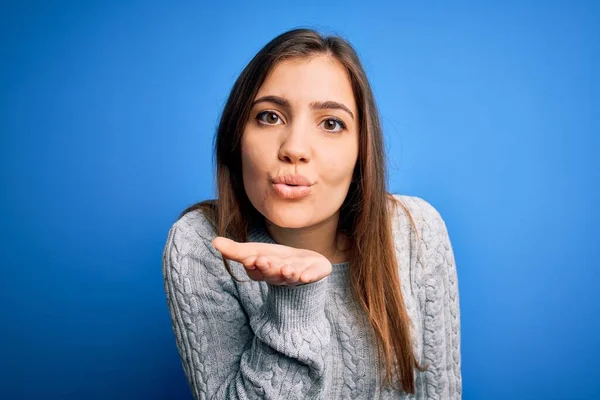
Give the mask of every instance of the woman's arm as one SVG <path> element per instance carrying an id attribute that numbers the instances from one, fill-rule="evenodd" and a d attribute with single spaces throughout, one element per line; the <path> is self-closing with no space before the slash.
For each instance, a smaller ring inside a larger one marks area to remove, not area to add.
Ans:
<path id="1" fill-rule="evenodd" d="M 328 375 L 324 360 L 330 337 L 330 327 L 324 312 L 328 279 L 299 286 L 281 286 L 266 284 L 266 297 L 255 317 L 249 320 L 239 301 L 239 295 L 232 279 L 224 268 L 222 260 L 207 235 L 199 234 L 196 224 L 192 226 L 184 215 L 170 230 L 163 256 L 163 273 L 168 305 L 183 366 L 191 389 L 196 399 L 256 399 L 271 398 L 302 399 L 317 397 L 323 390 Z M 256 285 L 257 297 L 261 294 L 257 282 L 250 282 L 243 285 Z"/>
<path id="2" fill-rule="evenodd" d="M 422 282 L 424 294 L 421 304 L 424 321 L 424 349 L 425 363 L 429 363 L 429 369 L 425 372 L 427 399 L 462 399 L 461 353 L 460 332 L 460 315 L 457 270 L 453 251 L 446 225 L 440 214 L 431 204 L 420 198 L 414 197 L 416 205 L 422 218 L 421 229 L 421 250 L 419 254 L 422 274 Z"/>

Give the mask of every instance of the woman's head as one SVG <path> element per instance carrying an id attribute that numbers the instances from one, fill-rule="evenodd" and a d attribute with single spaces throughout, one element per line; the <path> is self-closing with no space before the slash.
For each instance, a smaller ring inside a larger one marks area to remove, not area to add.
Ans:
<path id="1" fill-rule="evenodd" d="M 371 89 L 358 57 L 350 44 L 340 37 L 324 37 L 310 29 L 296 29 L 282 34 L 271 41 L 250 61 L 235 83 L 223 112 L 216 139 L 217 170 L 219 176 L 226 176 L 241 207 L 256 216 L 262 215 L 276 225 L 283 227 L 299 227 L 312 225 L 333 217 L 339 217 L 339 231 L 346 232 L 359 221 L 353 221 L 352 209 L 357 210 L 366 199 L 385 193 L 385 170 L 381 130 Z M 312 184 L 309 195 L 291 201 L 278 195 L 273 186 L 273 179 L 290 174 L 303 174 Z"/>
<path id="2" fill-rule="evenodd" d="M 358 155 L 358 135 L 360 123 L 351 82 L 346 69 L 333 55 L 324 54 L 290 58 L 277 63 L 269 73 L 254 98 L 241 140 L 241 151 L 243 180 L 246 194 L 254 207 L 271 222 L 280 227 L 296 228 L 313 225 L 337 216 L 351 184 Z M 300 173 L 308 180 L 309 188 L 303 185 L 295 188 L 273 185 L 276 179 Z"/>

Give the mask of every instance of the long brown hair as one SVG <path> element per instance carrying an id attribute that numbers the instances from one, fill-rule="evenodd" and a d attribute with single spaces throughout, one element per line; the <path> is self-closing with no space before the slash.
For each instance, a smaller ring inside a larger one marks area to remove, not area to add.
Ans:
<path id="1" fill-rule="evenodd" d="M 279 61 L 294 57 L 307 57 L 324 54 L 335 58 L 344 65 L 350 78 L 358 110 L 359 130 L 359 153 L 351 185 L 340 210 L 338 232 L 346 235 L 350 242 L 350 271 L 352 291 L 366 313 L 376 334 L 379 356 L 383 355 L 385 362 L 385 385 L 391 385 L 393 368 L 400 379 L 400 388 L 408 393 L 415 393 L 413 366 L 423 371 L 412 351 L 410 335 L 410 322 L 402 294 L 394 243 L 389 203 L 403 206 L 416 233 L 415 224 L 406 206 L 389 194 L 386 187 L 387 177 L 382 131 L 374 98 L 365 72 L 355 51 L 347 41 L 338 36 L 323 36 L 314 30 L 302 28 L 283 33 L 264 46 L 247 65 L 234 84 L 223 110 L 215 139 L 217 201 L 207 200 L 188 207 L 181 215 L 200 208 L 213 224 L 218 235 L 243 242 L 247 241 L 250 224 L 262 217 L 249 201 L 243 186 L 241 163 L 241 141 L 245 125 L 250 113 L 252 101 L 268 74 Z M 228 263 L 224 259 L 225 267 L 235 280 Z"/>

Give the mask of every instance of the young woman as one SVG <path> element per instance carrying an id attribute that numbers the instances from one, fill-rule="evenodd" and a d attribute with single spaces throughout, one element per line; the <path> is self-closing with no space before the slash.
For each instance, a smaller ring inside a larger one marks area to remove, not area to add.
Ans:
<path id="1" fill-rule="evenodd" d="M 397 399 L 458 399 L 462 394 L 458 282 L 453 252 L 444 221 L 434 207 L 420 197 L 387 193 L 382 131 L 373 95 L 358 57 L 351 45 L 340 37 L 324 37 L 310 29 L 295 29 L 277 36 L 254 57 L 236 80 L 222 114 L 215 142 L 218 197 L 187 208 L 170 229 L 163 257 L 164 282 L 177 345 L 188 381 L 196 399 Z"/>

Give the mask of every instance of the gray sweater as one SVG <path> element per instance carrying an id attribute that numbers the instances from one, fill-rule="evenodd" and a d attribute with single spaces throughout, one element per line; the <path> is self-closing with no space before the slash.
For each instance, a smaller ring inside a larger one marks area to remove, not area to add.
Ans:
<path id="1" fill-rule="evenodd" d="M 380 388 L 381 374 L 376 372 L 382 365 L 377 356 L 375 337 L 366 316 L 350 293 L 349 263 L 334 264 L 332 273 L 320 281 L 300 286 L 279 286 L 249 280 L 242 265 L 236 262 L 230 262 L 235 276 L 249 282 L 239 284 L 231 278 L 223 266 L 221 255 L 210 243 L 216 234 L 200 210 L 192 211 L 174 223 L 169 232 L 163 255 L 163 272 L 166 295 L 178 349 L 189 384 L 195 399 L 460 399 L 462 393 L 458 281 L 454 256 L 445 223 L 435 208 L 418 196 L 394 195 L 408 207 L 419 230 L 422 249 L 417 255 L 417 239 L 407 217 L 400 206 L 394 216 L 393 226 L 402 292 L 412 324 L 411 333 L 415 355 L 421 364 L 429 363 L 429 371 L 421 372 L 415 369 L 416 395 Z M 262 227 L 252 227 L 248 241 L 276 243 Z"/>

